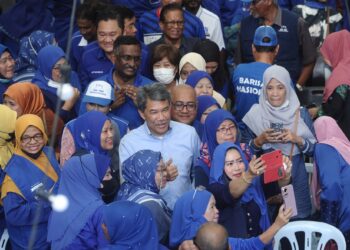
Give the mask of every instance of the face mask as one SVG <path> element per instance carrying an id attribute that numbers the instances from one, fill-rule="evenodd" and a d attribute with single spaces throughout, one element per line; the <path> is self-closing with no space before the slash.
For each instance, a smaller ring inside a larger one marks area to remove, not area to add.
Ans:
<path id="1" fill-rule="evenodd" d="M 153 69 L 153 74 L 156 80 L 161 83 L 164 84 L 169 84 L 173 81 L 175 76 L 173 68 L 156 68 L 158 69 Z"/>
<path id="2" fill-rule="evenodd" d="M 325 63 L 324 72 L 325 81 L 327 81 L 330 76 L 332 72 L 332 70 L 330 66 L 326 64 Z"/>

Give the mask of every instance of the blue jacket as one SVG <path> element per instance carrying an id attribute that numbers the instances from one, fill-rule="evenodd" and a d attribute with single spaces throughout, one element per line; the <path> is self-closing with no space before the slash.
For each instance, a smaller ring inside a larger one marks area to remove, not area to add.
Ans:
<path id="1" fill-rule="evenodd" d="M 12 192 L 7 194 L 3 199 L 4 208 L 6 217 L 7 226 L 12 245 L 12 249 L 27 249 L 31 233 L 32 233 L 33 221 L 40 205 L 42 208 L 41 214 L 39 217 L 38 221 L 36 238 L 32 249 L 49 249 L 49 245 L 46 240 L 47 236 L 47 225 L 49 216 L 51 212 L 51 207 L 50 203 L 46 201 L 38 200 L 35 195 L 35 188 L 42 184 L 47 191 L 54 187 L 52 192 L 56 193 L 58 187 L 55 182 L 46 176 L 41 170 L 28 160 L 23 157 L 14 154 L 5 169 L 7 175 L 9 175 L 19 189 L 24 197 Z M 48 158 L 57 175 L 60 176 L 60 171 L 57 160 L 55 158 L 54 151 L 44 146 L 43 152 Z"/>

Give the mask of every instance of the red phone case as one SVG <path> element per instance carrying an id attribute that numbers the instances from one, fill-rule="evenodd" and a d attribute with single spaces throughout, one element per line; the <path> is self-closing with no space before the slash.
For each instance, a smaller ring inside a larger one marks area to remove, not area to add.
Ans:
<path id="1" fill-rule="evenodd" d="M 264 184 L 268 183 L 281 179 L 285 177 L 285 171 L 283 165 L 283 161 L 282 154 L 281 150 L 276 150 L 262 155 L 261 157 L 265 162 L 266 165 L 266 169 L 264 175 Z"/>
<path id="2" fill-rule="evenodd" d="M 296 216 L 297 214 L 297 210 L 295 196 L 293 186 L 294 185 L 290 184 L 281 188 L 281 193 L 284 201 L 285 209 L 292 208 L 292 217 Z"/>

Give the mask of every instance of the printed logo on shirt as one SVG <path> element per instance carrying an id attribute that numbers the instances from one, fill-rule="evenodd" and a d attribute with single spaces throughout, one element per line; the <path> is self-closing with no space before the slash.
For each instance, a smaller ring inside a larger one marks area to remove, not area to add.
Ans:
<path id="1" fill-rule="evenodd" d="M 279 30 L 279 32 L 283 32 L 288 33 L 288 30 L 286 26 L 284 25 L 283 24 Z"/>
<path id="2" fill-rule="evenodd" d="M 241 84 L 236 87 L 237 92 L 250 94 L 259 95 L 260 95 L 261 89 L 263 85 L 262 81 L 256 79 L 243 77 L 239 77 L 239 84 Z"/>
<path id="3" fill-rule="evenodd" d="M 103 71 L 91 71 L 91 74 L 103 74 L 105 72 Z"/>

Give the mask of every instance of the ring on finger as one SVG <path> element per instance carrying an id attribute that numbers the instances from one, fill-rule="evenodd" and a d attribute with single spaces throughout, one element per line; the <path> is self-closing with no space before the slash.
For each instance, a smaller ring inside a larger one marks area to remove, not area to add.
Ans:
<path id="1" fill-rule="evenodd" d="M 256 172 L 258 176 L 260 173 L 260 171 L 258 170 Z"/>

